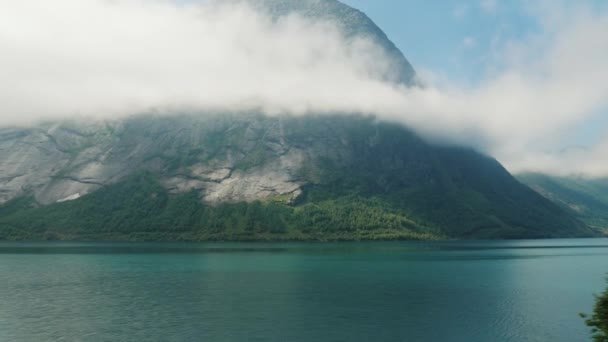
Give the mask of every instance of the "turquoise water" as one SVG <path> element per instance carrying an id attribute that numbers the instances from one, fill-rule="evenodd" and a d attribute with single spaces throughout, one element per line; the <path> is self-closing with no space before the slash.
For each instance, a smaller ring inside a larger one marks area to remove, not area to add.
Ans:
<path id="1" fill-rule="evenodd" d="M 593 294 L 602 291 L 608 266 L 608 239 L 580 239 L 496 242 L 404 242 L 317 244 L 262 244 L 256 243 L 160 244 L 0 243 L 0 341 L 467 341 L 567 341 L 588 341 L 588 332 L 577 313 L 591 311 Z"/>

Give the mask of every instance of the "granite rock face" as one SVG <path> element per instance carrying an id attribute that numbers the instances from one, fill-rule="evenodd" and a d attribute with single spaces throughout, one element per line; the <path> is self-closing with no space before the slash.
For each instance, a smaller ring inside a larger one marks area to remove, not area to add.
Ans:
<path id="1" fill-rule="evenodd" d="M 282 121 L 287 118 L 240 114 L 236 115 L 195 115 L 175 117 L 141 116 L 122 121 L 85 123 L 68 122 L 25 129 L 0 129 L 0 203 L 31 193 L 41 205 L 76 199 L 135 172 L 148 171 L 157 175 L 166 189 L 175 194 L 196 191 L 204 203 L 250 201 L 278 197 L 287 204 L 293 202 L 302 194 L 301 186 L 320 180 L 314 171 L 321 157 L 343 157 L 348 151 L 336 151 L 335 147 L 345 147 L 339 138 L 320 137 L 316 142 L 307 143 L 316 137 L 294 137 L 293 127 L 286 131 Z M 327 146 L 328 139 L 334 146 Z"/>
<path id="2" fill-rule="evenodd" d="M 41 203 L 49 203 L 80 196 L 95 190 L 110 181 L 112 172 L 106 168 L 105 159 L 112 146 L 108 136 L 104 136 L 104 125 L 95 125 L 42 125 L 34 128 L 20 129 L 0 129 L 0 202 L 5 202 L 13 198 L 26 194 L 33 193 Z"/>

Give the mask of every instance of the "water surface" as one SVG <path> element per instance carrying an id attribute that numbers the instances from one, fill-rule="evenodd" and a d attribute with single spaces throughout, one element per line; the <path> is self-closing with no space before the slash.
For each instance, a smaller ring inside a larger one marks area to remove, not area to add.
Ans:
<path id="1" fill-rule="evenodd" d="M 588 332 L 577 313 L 591 311 L 593 296 L 604 288 L 604 274 L 608 271 L 608 239 L 573 239 L 496 242 L 407 242 L 312 244 L 285 243 L 277 244 L 243 243 L 178 244 L 130 243 L 0 243 L 0 341 L 365 341 L 562 341 L 567 342 L 588 340 Z"/>

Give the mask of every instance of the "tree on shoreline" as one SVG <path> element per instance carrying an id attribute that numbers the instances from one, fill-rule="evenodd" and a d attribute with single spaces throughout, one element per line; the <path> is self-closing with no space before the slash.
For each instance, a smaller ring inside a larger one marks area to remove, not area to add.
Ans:
<path id="1" fill-rule="evenodd" d="M 581 317 L 585 318 L 585 324 L 591 328 L 592 337 L 594 342 L 608 342 L 608 287 L 600 294 L 595 296 L 595 302 L 593 312 L 594 313 L 590 316 L 586 314 L 580 314 Z"/>

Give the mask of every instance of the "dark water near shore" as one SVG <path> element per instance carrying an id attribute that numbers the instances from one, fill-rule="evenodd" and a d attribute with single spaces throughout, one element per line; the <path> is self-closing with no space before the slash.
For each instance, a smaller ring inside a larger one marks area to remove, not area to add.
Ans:
<path id="1" fill-rule="evenodd" d="M 496 242 L 400 242 L 321 244 L 258 244 L 254 243 L 158 244 L 0 243 L 0 341 L 464 341 L 468 342 L 505 341 L 587 341 L 589 335 L 578 312 L 590 312 L 594 294 L 602 291 L 608 266 L 608 239 L 574 239 Z"/>

